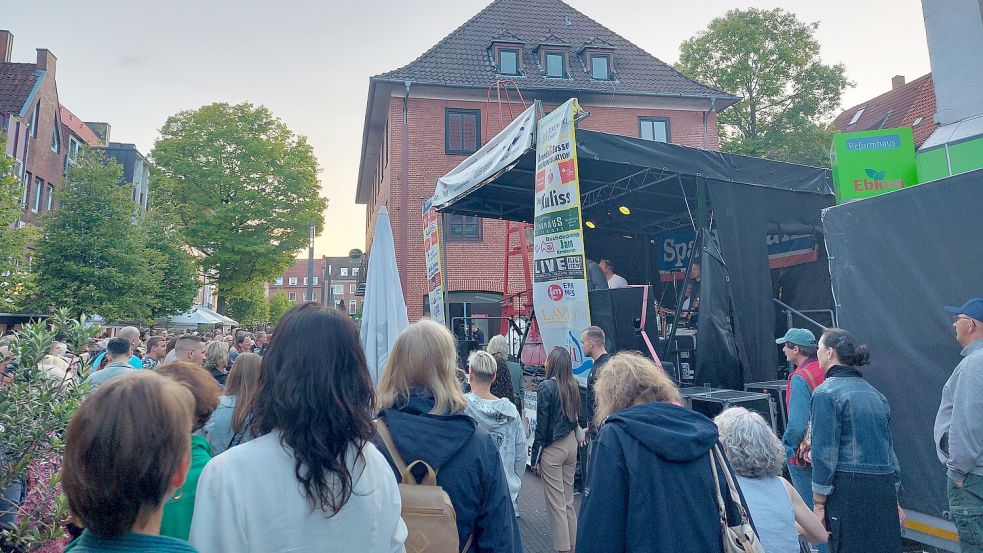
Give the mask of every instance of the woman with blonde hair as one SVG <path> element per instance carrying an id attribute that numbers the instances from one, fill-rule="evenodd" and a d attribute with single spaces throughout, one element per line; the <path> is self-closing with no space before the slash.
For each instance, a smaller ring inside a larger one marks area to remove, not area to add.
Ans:
<path id="1" fill-rule="evenodd" d="M 699 551 L 703 553 L 723 552 L 722 529 L 710 456 L 718 441 L 717 427 L 706 416 L 681 406 L 680 394 L 667 375 L 650 360 L 636 353 L 622 352 L 611 357 L 595 384 L 597 433 L 579 517 L 577 539 L 578 553 L 645 551 Z M 741 514 L 728 489 L 722 469 L 718 468 L 716 476 L 727 514 L 727 525 L 741 525 Z"/>
<path id="2" fill-rule="evenodd" d="M 224 394 L 220 398 L 218 406 L 203 429 L 206 437 L 211 445 L 212 455 L 216 456 L 229 448 L 248 441 L 253 437 L 248 427 L 252 407 L 259 390 L 262 357 L 252 353 L 242 353 L 237 358 L 229 372 Z"/>
<path id="3" fill-rule="evenodd" d="M 495 441 L 490 434 L 465 413 L 467 402 L 456 377 L 457 359 L 454 337 L 444 326 L 430 320 L 422 320 L 408 326 L 397 339 L 388 357 L 377 392 L 379 412 L 377 424 L 379 431 L 372 441 L 388 460 L 397 479 L 402 479 L 393 456 L 401 458 L 407 466 L 420 459 L 435 470 L 437 482 L 449 496 L 455 511 L 460 546 L 466 551 L 477 553 L 519 553 L 522 549 L 506 479 Z M 419 482 L 426 468 L 418 464 L 412 472 Z"/>
<path id="4" fill-rule="evenodd" d="M 228 349 L 224 343 L 217 341 L 211 341 L 206 346 L 206 353 L 203 365 L 205 367 L 220 386 L 224 386 L 228 376 L 228 367 L 230 358 Z"/>

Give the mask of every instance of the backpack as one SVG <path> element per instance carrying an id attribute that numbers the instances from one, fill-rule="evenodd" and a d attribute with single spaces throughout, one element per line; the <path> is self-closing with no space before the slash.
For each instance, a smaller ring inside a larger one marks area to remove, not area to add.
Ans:
<path id="1" fill-rule="evenodd" d="M 463 549 L 459 549 L 460 544 L 456 521 L 456 512 L 447 493 L 436 482 L 437 471 L 424 461 L 418 459 L 407 466 L 396 448 L 388 428 L 381 419 L 376 419 L 376 428 L 400 474 L 399 492 L 402 505 L 401 515 L 408 531 L 405 547 L 407 553 L 448 553 L 467 552 L 470 548 L 473 536 L 469 538 Z M 418 464 L 422 465 L 427 471 L 422 481 L 418 483 L 410 470 Z"/>

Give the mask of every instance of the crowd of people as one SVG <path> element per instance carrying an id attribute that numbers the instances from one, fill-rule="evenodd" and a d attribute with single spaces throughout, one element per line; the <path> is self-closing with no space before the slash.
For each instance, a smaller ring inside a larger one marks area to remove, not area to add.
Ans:
<path id="1" fill-rule="evenodd" d="M 517 499 L 525 472 L 527 427 L 516 390 L 522 386 L 497 335 L 486 350 L 471 352 L 462 381 L 456 339 L 446 327 L 426 319 L 409 325 L 395 341 L 378 384 L 371 379 L 354 324 L 345 313 L 308 302 L 289 311 L 267 341 L 265 333 L 150 335 L 140 349 L 140 335 L 125 327 L 92 357 L 91 391 L 74 416 L 66 434 L 62 481 L 77 537 L 65 550 L 78 553 L 110 551 L 310 551 L 326 546 L 341 551 L 393 552 L 402 551 L 522 552 Z M 890 432 L 891 406 L 860 372 L 871 353 L 847 331 L 828 328 L 818 339 L 806 329 L 792 329 L 777 342 L 795 368 L 789 378 L 787 429 L 780 438 L 760 415 L 737 406 L 712 419 L 685 407 L 675 383 L 653 361 L 634 352 L 607 353 L 603 330 L 590 326 L 581 336 L 584 352 L 594 360 L 585 395 L 574 378 L 570 353 L 560 347 L 550 351 L 538 390 L 530 467 L 542 477 L 552 543 L 560 552 L 731 551 L 794 553 L 814 547 L 834 552 L 900 552 L 903 512 L 898 503 L 900 471 Z M 950 310 L 965 359 L 946 386 L 935 429 L 940 458 L 948 465 L 953 513 L 965 550 L 975 552 L 983 446 L 966 410 L 980 407 L 983 298 Z M 586 443 L 589 453 L 579 514 L 572 496 L 578 452 Z"/>

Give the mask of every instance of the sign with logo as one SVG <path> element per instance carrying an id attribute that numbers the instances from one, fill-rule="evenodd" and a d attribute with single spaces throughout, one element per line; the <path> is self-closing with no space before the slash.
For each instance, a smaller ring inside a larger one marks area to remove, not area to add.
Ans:
<path id="1" fill-rule="evenodd" d="M 582 330 L 590 325 L 584 252 L 574 118 L 581 110 L 576 99 L 571 99 L 543 118 L 538 122 L 536 150 L 533 298 L 544 347 L 548 354 L 554 347 L 561 347 L 570 352 L 575 376 L 582 381 L 586 379 L 593 361 L 584 356 L 579 338 Z"/>
<path id="2" fill-rule="evenodd" d="M 837 202 L 842 202 L 870 197 L 918 184 L 916 158 L 912 131 L 909 127 L 838 134 L 834 135 L 831 161 Z"/>
<path id="3" fill-rule="evenodd" d="M 660 280 L 664 282 L 683 279 L 694 247 L 695 231 L 691 228 L 684 228 L 659 236 L 658 243 L 661 253 L 659 264 Z M 769 260 L 769 267 L 773 269 L 787 267 L 818 260 L 818 243 L 815 235 L 800 235 L 776 234 L 766 236 Z M 712 231 L 712 236 L 716 242 L 716 231 Z"/>
<path id="4" fill-rule="evenodd" d="M 423 230 L 430 313 L 432 319 L 441 324 L 445 324 L 444 299 L 442 262 L 440 252 L 440 217 L 434 207 L 434 201 L 432 197 L 423 203 Z"/>

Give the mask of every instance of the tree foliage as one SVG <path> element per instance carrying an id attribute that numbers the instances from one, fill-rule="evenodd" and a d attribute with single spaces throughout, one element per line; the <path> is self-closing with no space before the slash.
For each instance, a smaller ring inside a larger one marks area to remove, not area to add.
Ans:
<path id="1" fill-rule="evenodd" d="M 270 295 L 267 301 L 268 305 L 268 314 L 269 322 L 275 325 L 279 323 L 280 319 L 294 306 L 294 302 L 289 299 L 287 293 L 282 291 L 278 291 Z"/>
<path id="2" fill-rule="evenodd" d="M 22 211 L 23 207 L 20 202 L 23 184 L 16 174 L 14 168 L 14 160 L 5 154 L 7 135 L 0 130 L 0 231 L 0 296 L 0 310 L 9 311 L 16 311 L 23 307 L 30 294 L 32 279 L 26 268 L 27 246 L 36 236 L 34 227 L 26 226 L 19 229 L 13 228 Z"/>
<path id="3" fill-rule="evenodd" d="M 827 65 L 820 61 L 820 46 L 814 35 L 819 23 L 804 23 L 793 14 L 780 8 L 769 10 L 752 8 L 745 10 L 733 10 L 711 22 L 708 28 L 683 43 L 677 69 L 691 77 L 721 90 L 743 97 L 741 102 L 719 113 L 718 119 L 722 127 L 723 149 L 731 152 L 793 162 L 827 165 L 831 133 L 829 124 L 840 104 L 842 92 L 850 85 L 843 64 Z"/>
<path id="4" fill-rule="evenodd" d="M 145 319 L 150 316 L 159 285 L 147 264 L 146 241 L 141 226 L 134 224 L 138 215 L 129 188 L 120 185 L 122 169 L 118 163 L 108 159 L 100 152 L 83 148 L 66 175 L 65 185 L 56 191 L 61 208 L 45 215 L 34 266 L 38 300 L 47 306 L 64 307 L 74 314 L 98 314 L 109 320 Z"/>
<path id="5" fill-rule="evenodd" d="M 245 327 L 250 327 L 267 322 L 269 318 L 269 307 L 265 295 L 263 283 L 256 285 L 252 285 L 242 293 L 236 297 L 230 299 L 226 304 L 228 315 Z"/>
<path id="6" fill-rule="evenodd" d="M 184 244 L 176 225 L 164 212 L 155 209 L 147 212 L 142 218 L 143 234 L 146 239 L 147 265 L 152 274 L 151 278 L 157 283 L 157 292 L 150 304 L 151 318 L 155 320 L 184 312 L 191 307 L 195 299 L 200 284 L 196 261 Z"/>
<path id="7" fill-rule="evenodd" d="M 317 162 L 305 137 L 295 135 L 265 107 L 246 103 L 234 105 L 218 103 L 171 116 L 165 123 L 151 155 L 158 170 L 155 189 L 157 205 L 173 212 L 189 245 L 202 253 L 199 262 L 205 273 L 213 276 L 218 286 L 220 300 L 251 297 L 255 285 L 272 280 L 293 262 L 295 252 L 307 244 L 311 224 L 320 232 L 327 200 L 320 197 Z"/>

